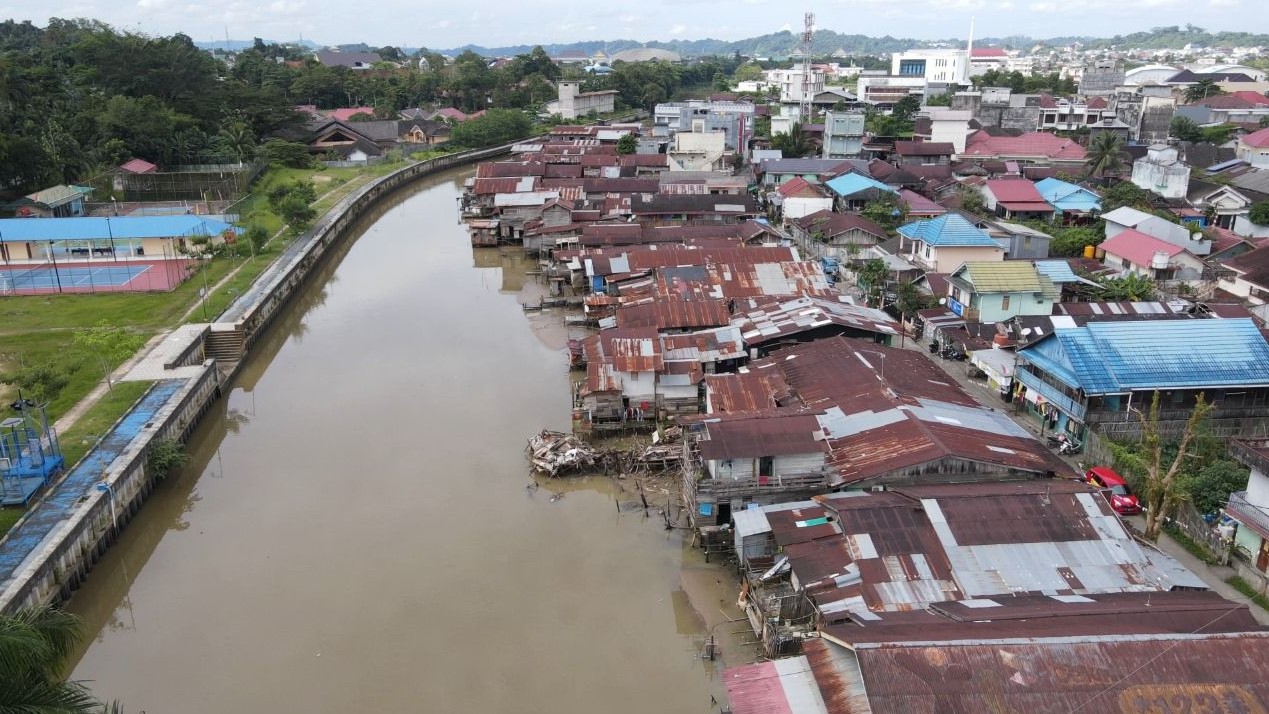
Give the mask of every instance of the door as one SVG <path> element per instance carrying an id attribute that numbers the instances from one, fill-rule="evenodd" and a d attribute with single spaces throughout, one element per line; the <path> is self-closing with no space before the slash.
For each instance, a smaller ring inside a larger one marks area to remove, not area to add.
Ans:
<path id="1" fill-rule="evenodd" d="M 1256 568 L 1262 572 L 1269 572 L 1269 540 L 1262 539 L 1256 562 Z"/>

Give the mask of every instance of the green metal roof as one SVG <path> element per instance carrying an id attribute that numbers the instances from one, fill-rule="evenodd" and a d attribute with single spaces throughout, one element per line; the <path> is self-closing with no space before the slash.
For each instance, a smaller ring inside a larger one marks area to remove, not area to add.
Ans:
<path id="1" fill-rule="evenodd" d="M 954 273 L 972 284 L 976 293 L 1023 293 L 1028 292 L 1041 294 L 1051 299 L 1057 299 L 1060 295 L 1060 290 L 1049 278 L 1038 271 L 1034 265 L 1027 261 L 1006 261 L 988 262 L 967 262 Z"/>

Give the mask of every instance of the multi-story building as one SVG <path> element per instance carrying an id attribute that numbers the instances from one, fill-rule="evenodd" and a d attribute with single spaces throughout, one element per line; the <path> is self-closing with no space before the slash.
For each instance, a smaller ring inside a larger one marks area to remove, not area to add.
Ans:
<path id="1" fill-rule="evenodd" d="M 902 77 L 919 77 L 928 82 L 942 82 L 960 84 L 969 84 L 970 70 L 968 52 L 963 49 L 915 49 L 892 54 L 891 75 Z"/>
<path id="2" fill-rule="evenodd" d="M 686 102 L 659 103 L 654 109 L 654 127 L 666 127 L 669 133 L 688 132 L 696 133 L 722 131 L 726 136 L 726 149 L 744 152 L 748 138 L 752 137 L 755 107 L 752 103 L 744 102 L 690 100 Z"/>
<path id="3" fill-rule="evenodd" d="M 801 66 L 790 69 L 777 69 L 764 72 L 767 82 L 778 87 L 780 91 L 780 102 L 796 104 L 802 101 L 804 91 L 807 87 Z M 824 70 L 812 66 L 810 70 L 809 87 L 811 97 L 824 91 L 825 83 Z"/>
<path id="4" fill-rule="evenodd" d="M 826 111 L 824 118 L 824 128 L 822 152 L 822 158 L 830 159 L 858 157 L 861 153 L 865 131 L 865 116 L 863 112 L 855 111 L 838 112 L 834 111 Z"/>

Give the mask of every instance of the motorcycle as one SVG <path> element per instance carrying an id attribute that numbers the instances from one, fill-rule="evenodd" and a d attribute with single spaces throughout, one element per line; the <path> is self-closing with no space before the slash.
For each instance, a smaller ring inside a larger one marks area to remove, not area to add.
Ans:
<path id="1" fill-rule="evenodd" d="M 1058 436 L 1046 436 L 1047 440 L 1050 447 L 1056 448 L 1060 455 L 1074 454 L 1080 452 L 1081 446 L 1079 442 L 1066 434 L 1062 434 Z"/>

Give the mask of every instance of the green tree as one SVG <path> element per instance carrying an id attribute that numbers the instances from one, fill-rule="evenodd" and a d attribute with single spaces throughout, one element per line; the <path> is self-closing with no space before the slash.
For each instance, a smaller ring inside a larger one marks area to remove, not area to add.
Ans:
<path id="1" fill-rule="evenodd" d="M 987 211 L 986 205 L 981 192 L 975 188 L 966 186 L 961 186 L 958 191 L 961 208 L 970 213 L 977 215 L 985 215 Z"/>
<path id="2" fill-rule="evenodd" d="M 632 134 L 626 134 L 621 136 L 617 143 L 617 150 L 619 155 L 627 155 L 636 153 L 638 141 L 636 137 Z"/>
<path id="3" fill-rule="evenodd" d="M 1121 277 L 1101 278 L 1096 279 L 1102 289 L 1100 296 L 1102 300 L 1115 302 L 1122 301 L 1136 302 L 1154 300 L 1155 284 L 1150 278 L 1133 273 L 1129 273 Z"/>
<path id="4" fill-rule="evenodd" d="M 1128 181 L 1121 181 L 1111 186 L 1103 191 L 1101 203 L 1101 209 L 1104 214 L 1120 207 L 1127 206 L 1148 211 L 1152 210 L 1152 194 Z"/>
<path id="5" fill-rule="evenodd" d="M 19 612 L 11 616 L 0 616 L 0 712 L 19 714 L 75 714 L 104 712 L 103 705 L 80 683 L 63 681 L 59 675 L 80 634 L 80 623 L 74 616 L 51 607 Z"/>
<path id="6" fill-rule="evenodd" d="M 738 66 L 733 75 L 733 80 L 737 83 L 745 81 L 761 81 L 763 78 L 763 70 L 759 65 L 752 63 L 748 63 Z"/>
<path id="7" fill-rule="evenodd" d="M 925 106 L 934 107 L 946 107 L 951 105 L 952 95 L 949 93 L 944 93 L 927 97 L 925 101 Z"/>
<path id="8" fill-rule="evenodd" d="M 1185 141 L 1196 142 L 1202 140 L 1202 131 L 1197 123 L 1187 117 L 1178 115 L 1174 116 L 1170 124 L 1169 132 L 1171 136 L 1181 141 Z"/>
<path id="9" fill-rule="evenodd" d="M 38 403 L 47 403 L 54 400 L 69 383 L 72 370 L 63 360 L 51 360 L 22 366 L 12 372 L 0 374 L 0 383 L 8 384 L 19 389 L 24 397 L 31 399 Z"/>
<path id="10" fill-rule="evenodd" d="M 893 229 L 906 221 L 908 207 L 896 198 L 895 194 L 885 193 L 865 205 L 860 212 L 862 216 L 888 229 Z"/>
<path id="11" fill-rule="evenodd" d="M 1123 463 L 1141 478 L 1146 510 L 1146 526 L 1143 534 L 1148 540 L 1156 541 L 1163 524 L 1171 518 L 1178 503 L 1185 499 L 1181 474 L 1191 456 L 1189 447 L 1199 433 L 1200 426 L 1213 409 L 1213 405 L 1200 393 L 1184 427 L 1171 458 L 1165 458 L 1165 446 L 1160 427 L 1160 393 L 1155 390 L 1148 412 L 1135 410 L 1141 426 L 1141 439 L 1139 444 L 1126 446 L 1112 443 L 1111 449 L 1115 456 L 1117 465 Z"/>
<path id="12" fill-rule="evenodd" d="M 1201 140 L 1208 143 L 1217 144 L 1223 144 L 1229 141 L 1237 127 L 1229 124 L 1201 128 Z"/>
<path id="13" fill-rule="evenodd" d="M 112 324 L 109 320 L 102 320 L 90 327 L 77 328 L 74 333 L 73 344 L 80 349 L 89 357 L 97 361 L 101 371 L 101 377 L 105 380 L 109 390 L 113 388 L 109 375 L 113 368 L 135 353 L 146 342 L 143 337 L 130 331 L 124 327 Z"/>
<path id="14" fill-rule="evenodd" d="M 897 120 L 903 122 L 909 122 L 921 108 L 921 101 L 916 95 L 907 94 L 895 104 L 891 115 Z"/>
<path id="15" fill-rule="evenodd" d="M 450 142 L 456 145 L 466 147 L 478 147 L 489 146 L 509 142 L 530 135 L 532 125 L 529 119 L 522 111 L 505 109 L 490 109 L 482 116 L 459 123 L 452 129 Z"/>
<path id="16" fill-rule="evenodd" d="M 1044 225 L 1041 229 L 1049 233 L 1053 236 L 1049 246 L 1049 256 L 1054 257 L 1077 257 L 1082 256 L 1086 246 L 1095 246 L 1100 244 L 1104 238 L 1103 231 L 1095 227 L 1081 226 L 1060 227 Z"/>
<path id="17" fill-rule="evenodd" d="M 880 304 L 885 281 L 890 273 L 884 261 L 875 258 L 867 260 L 855 270 L 855 286 L 865 293 L 867 304 L 875 306 Z"/>
<path id="18" fill-rule="evenodd" d="M 1094 137 L 1087 148 L 1086 165 L 1089 175 L 1100 178 L 1104 178 L 1109 175 L 1117 176 L 1121 174 L 1124 166 L 1124 140 L 1119 134 L 1111 132 L 1101 132 Z"/>
<path id="19" fill-rule="evenodd" d="M 296 142 L 291 142 L 276 138 L 272 138 L 264 142 L 260 149 L 260 154 L 273 165 L 291 168 L 311 168 L 315 163 L 314 158 L 306 145 Z"/>
<path id="20" fill-rule="evenodd" d="M 772 148 L 780 150 L 785 158 L 798 158 L 803 157 L 811 151 L 811 142 L 804 132 L 800 123 L 794 122 L 788 131 L 775 134 L 771 139 Z"/>
<path id="21" fill-rule="evenodd" d="M 1184 95 L 1185 102 L 1192 104 L 1217 95 L 1225 94 L 1225 91 L 1212 79 L 1203 79 L 1186 88 Z"/>
<path id="22" fill-rule="evenodd" d="M 1261 201 L 1251 206 L 1248 217 L 1251 222 L 1261 226 L 1269 226 L 1269 201 Z"/>

